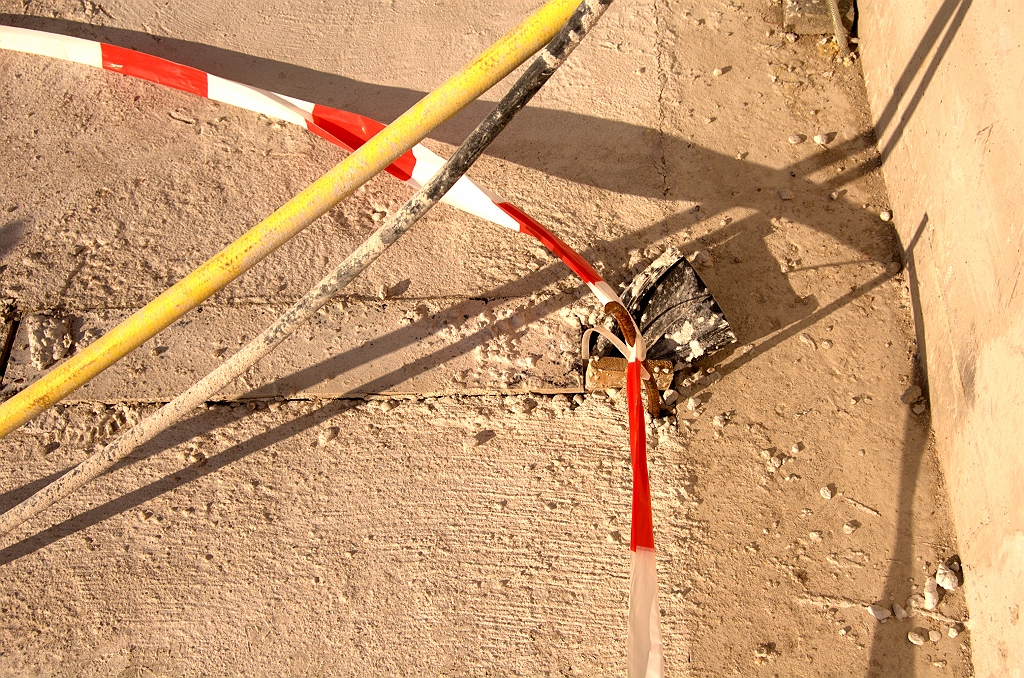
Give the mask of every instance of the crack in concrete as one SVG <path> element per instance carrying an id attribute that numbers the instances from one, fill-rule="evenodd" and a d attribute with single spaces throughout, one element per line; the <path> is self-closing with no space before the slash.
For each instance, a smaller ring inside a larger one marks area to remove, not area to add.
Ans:
<path id="1" fill-rule="evenodd" d="M 662 196 L 667 199 L 669 194 L 667 161 L 665 137 L 665 126 L 666 116 L 664 95 L 667 87 L 668 74 L 664 67 L 664 44 L 663 35 L 664 21 L 660 10 L 663 3 L 654 0 L 655 40 L 655 57 L 658 83 L 657 92 L 658 113 L 657 127 L 660 152 L 658 171 L 662 179 Z"/>

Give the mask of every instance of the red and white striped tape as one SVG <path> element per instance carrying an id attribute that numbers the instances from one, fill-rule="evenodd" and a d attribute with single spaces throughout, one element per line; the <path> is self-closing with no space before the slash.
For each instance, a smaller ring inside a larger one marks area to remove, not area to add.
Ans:
<path id="1" fill-rule="evenodd" d="M 144 53 L 96 41 L 14 27 L 0 26 L 0 48 L 61 59 L 124 74 L 306 127 L 309 131 L 351 152 L 386 127 L 381 123 L 360 115 L 256 88 Z M 646 428 L 641 393 L 641 378 L 651 378 L 641 366 L 646 351 L 638 327 L 634 347 L 615 341 L 627 359 L 627 395 L 633 482 L 631 545 L 632 552 L 630 602 L 628 621 L 629 674 L 631 678 L 656 678 L 663 674 L 651 503 L 646 457 Z M 463 175 L 441 201 L 483 219 L 534 237 L 578 275 L 602 304 L 622 301 L 582 256 L 523 211 Z M 389 166 L 385 171 L 418 190 L 443 166 L 445 160 L 419 143 Z"/>

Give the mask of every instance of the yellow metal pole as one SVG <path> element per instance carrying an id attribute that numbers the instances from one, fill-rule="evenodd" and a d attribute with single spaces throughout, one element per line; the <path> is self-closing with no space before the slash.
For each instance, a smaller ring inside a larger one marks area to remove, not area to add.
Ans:
<path id="1" fill-rule="evenodd" d="M 458 73 L 421 100 L 399 118 L 282 207 L 115 328 L 0 406 L 0 438 L 6 435 L 71 393 L 241 275 L 394 161 L 438 126 L 485 92 L 550 41 L 575 10 L 579 0 L 551 0 L 504 36 Z"/>

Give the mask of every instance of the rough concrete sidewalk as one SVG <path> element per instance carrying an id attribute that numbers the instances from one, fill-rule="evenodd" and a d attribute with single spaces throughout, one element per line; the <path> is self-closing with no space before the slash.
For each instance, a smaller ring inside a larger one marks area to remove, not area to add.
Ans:
<path id="1" fill-rule="evenodd" d="M 228 395 L 248 400 L 214 404 L 0 545 L 0 668 L 11 674 L 110 675 L 298 674 L 617 675 L 624 671 L 630 488 L 624 408 L 619 394 L 581 397 L 577 337 L 594 312 L 576 279 L 531 241 L 441 205 L 369 270 L 308 333 L 298 335 Z M 672 244 L 687 250 L 739 334 L 740 346 L 681 374 L 678 412 L 658 426 L 650 452 L 668 675 L 970 675 L 968 633 L 951 640 L 945 624 L 923 615 L 879 624 L 864 608 L 905 602 L 956 549 L 940 475 L 929 443 L 927 403 L 914 397 L 916 349 L 894 231 L 877 217 L 887 206 L 858 69 L 837 64 L 815 37 L 788 38 L 773 21 L 780 6 L 762 3 L 616 1 L 591 37 L 470 173 L 548 225 L 619 284 Z M 148 300 L 338 161 L 340 152 L 307 133 L 269 119 L 108 73 L 22 55 L 0 54 L 4 145 L 0 146 L 0 293 L 20 312 L 72 317 L 79 341 Z M 534 8 L 528 1 L 502 4 L 354 3 L 338 7 L 257 3 L 231 8 L 128 2 L 0 2 L 0 23 L 58 31 L 136 48 L 260 87 L 390 120 Z M 7 508 L 225 357 L 336 262 L 409 195 L 405 188 L 382 176 L 183 322 L 146 346 L 80 395 L 3 441 L 0 508 Z M 490 107 L 482 101 L 437 132 L 429 147 L 447 153 Z M 34 378 L 28 342 L 18 340 L 7 380 Z M 950 593 L 937 611 L 952 620 L 967 616 L 961 591 Z M 912 629 L 940 630 L 942 640 L 918 648 L 907 640 Z"/>

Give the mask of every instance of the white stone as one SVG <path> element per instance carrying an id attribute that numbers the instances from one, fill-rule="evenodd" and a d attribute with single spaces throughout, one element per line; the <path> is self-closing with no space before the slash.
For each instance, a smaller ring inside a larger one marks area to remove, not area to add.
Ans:
<path id="1" fill-rule="evenodd" d="M 962 625 L 956 623 L 949 627 L 948 632 L 948 636 L 951 638 L 955 638 L 961 633 L 962 629 Z"/>
<path id="2" fill-rule="evenodd" d="M 939 631 L 932 629 L 928 633 L 929 640 L 934 643 L 937 643 L 941 638 L 941 634 Z"/>
<path id="3" fill-rule="evenodd" d="M 703 265 L 708 263 L 709 257 L 706 251 L 702 250 L 697 250 L 687 257 L 688 262 L 694 265 Z"/>
<path id="4" fill-rule="evenodd" d="M 717 77 L 723 75 L 724 71 L 720 68 L 715 68 L 712 72 L 712 76 Z"/>
<path id="5" fill-rule="evenodd" d="M 320 432 L 318 436 L 318 443 L 321 447 L 325 445 L 337 438 L 339 431 L 338 427 L 331 426 Z"/>
<path id="6" fill-rule="evenodd" d="M 801 143 L 807 139 L 804 135 L 796 134 L 788 137 L 788 142 L 792 145 L 797 145 Z"/>
<path id="7" fill-rule="evenodd" d="M 829 144 L 829 135 L 823 134 L 818 134 L 813 137 L 813 141 L 817 144 L 823 146 Z"/>
<path id="8" fill-rule="evenodd" d="M 851 520 L 843 525 L 843 530 L 845 534 L 849 535 L 854 533 L 861 525 L 857 520 Z"/>
<path id="9" fill-rule="evenodd" d="M 663 392 L 662 397 L 662 401 L 666 406 L 670 406 L 676 403 L 678 400 L 679 395 L 678 392 L 672 389 L 668 389 Z"/>
<path id="10" fill-rule="evenodd" d="M 911 643 L 915 645 L 920 646 L 924 644 L 926 640 L 925 635 L 917 630 L 911 630 L 908 634 L 908 639 Z"/>
<path id="11" fill-rule="evenodd" d="M 940 600 L 940 596 L 936 580 L 934 577 L 929 577 L 926 582 L 924 589 L 924 609 L 929 610 L 935 610 Z"/>
<path id="12" fill-rule="evenodd" d="M 908 618 L 910 616 L 905 609 L 897 603 L 894 603 L 892 608 L 895 617 L 898 621 L 902 621 Z"/>
<path id="13" fill-rule="evenodd" d="M 884 222 L 888 222 L 892 220 L 893 216 L 893 212 L 890 210 L 884 210 L 879 214 L 879 218 Z"/>
<path id="14" fill-rule="evenodd" d="M 819 492 L 822 497 L 827 500 L 831 500 L 835 494 L 835 490 L 834 485 L 830 484 L 820 488 Z"/>
<path id="15" fill-rule="evenodd" d="M 800 341 L 805 344 L 809 345 L 813 350 L 817 350 L 817 345 L 813 338 L 807 333 L 801 333 L 799 336 Z"/>
<path id="16" fill-rule="evenodd" d="M 686 406 L 687 410 L 691 411 L 695 411 L 700 407 L 701 403 L 700 399 L 696 397 L 689 397 L 686 402 Z"/>
<path id="17" fill-rule="evenodd" d="M 936 573 L 935 578 L 937 585 L 948 591 L 953 591 L 957 589 L 959 585 L 959 581 L 955 573 L 948 567 L 944 564 L 940 564 Z"/>
<path id="18" fill-rule="evenodd" d="M 878 605 L 872 604 L 867 607 L 867 612 L 876 619 L 880 621 L 887 619 L 893 615 L 888 608 Z"/>

